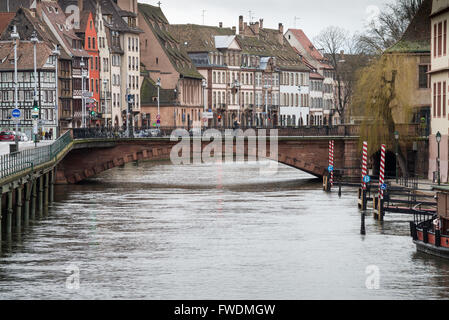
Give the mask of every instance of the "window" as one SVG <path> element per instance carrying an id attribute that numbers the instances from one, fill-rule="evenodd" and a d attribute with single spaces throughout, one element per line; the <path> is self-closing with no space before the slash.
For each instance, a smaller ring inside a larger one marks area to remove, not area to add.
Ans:
<path id="1" fill-rule="evenodd" d="M 427 73 L 429 68 L 429 65 L 420 65 L 419 68 L 419 88 L 421 89 L 425 89 L 430 88 L 430 77 Z"/>

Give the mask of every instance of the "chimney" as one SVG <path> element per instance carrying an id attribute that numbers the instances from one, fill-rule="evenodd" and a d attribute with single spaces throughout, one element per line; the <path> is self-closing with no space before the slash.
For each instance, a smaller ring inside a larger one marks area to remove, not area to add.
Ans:
<path id="1" fill-rule="evenodd" d="M 243 16 L 239 16 L 239 33 L 242 34 L 243 32 Z"/>
<path id="2" fill-rule="evenodd" d="M 219 28 L 222 28 L 223 26 L 223 22 L 219 22 Z"/>
<path id="3" fill-rule="evenodd" d="M 259 22 L 261 30 L 263 27 L 263 19 L 260 19 Z"/>
<path id="4" fill-rule="evenodd" d="M 236 26 L 234 26 L 233 25 L 232 30 L 235 36 L 236 34 Z"/>
<path id="5" fill-rule="evenodd" d="M 84 0 L 78 0 L 78 4 L 79 12 L 81 13 L 83 10 L 83 4 Z"/>
<path id="6" fill-rule="evenodd" d="M 284 37 L 284 28 L 282 23 L 279 23 L 279 29 L 278 27 L 279 32 L 278 36 L 279 38 L 279 42 L 282 46 L 283 45 Z"/>
<path id="7" fill-rule="evenodd" d="M 257 22 L 253 24 L 254 28 L 254 31 L 256 35 L 260 35 L 259 34 L 260 27 L 259 22 Z"/>

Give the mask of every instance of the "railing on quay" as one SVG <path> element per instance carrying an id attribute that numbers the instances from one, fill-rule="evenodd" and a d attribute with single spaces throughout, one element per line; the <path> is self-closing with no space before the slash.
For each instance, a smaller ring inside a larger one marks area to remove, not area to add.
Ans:
<path id="1" fill-rule="evenodd" d="M 56 157 L 72 140 L 72 137 L 69 130 L 51 145 L 43 146 L 3 155 L 0 156 L 0 180 L 27 169 L 33 168 L 39 165 L 50 161 Z"/>

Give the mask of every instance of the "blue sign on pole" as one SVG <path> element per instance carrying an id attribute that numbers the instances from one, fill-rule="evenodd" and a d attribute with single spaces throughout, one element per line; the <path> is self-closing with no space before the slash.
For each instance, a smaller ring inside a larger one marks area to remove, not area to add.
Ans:
<path id="1" fill-rule="evenodd" d="M 382 184 L 381 186 L 381 190 L 385 190 L 383 191 L 387 190 L 387 185 L 386 184 Z"/>
<path id="2" fill-rule="evenodd" d="M 21 111 L 18 109 L 13 109 L 12 114 L 13 117 L 15 118 L 19 118 L 21 115 Z"/>
<path id="3" fill-rule="evenodd" d="M 329 166 L 328 169 L 329 172 L 333 172 L 334 171 L 334 167 L 333 166 Z"/>
<path id="4" fill-rule="evenodd" d="M 365 183 L 369 183 L 371 180 L 370 176 L 364 176 L 363 181 Z"/>

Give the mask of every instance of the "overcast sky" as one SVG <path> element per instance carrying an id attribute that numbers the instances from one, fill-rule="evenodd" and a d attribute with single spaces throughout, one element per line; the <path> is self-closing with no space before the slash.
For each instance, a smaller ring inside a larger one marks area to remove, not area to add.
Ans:
<path id="1" fill-rule="evenodd" d="M 220 21 L 227 27 L 238 26 L 238 16 L 243 15 L 245 21 L 249 21 L 249 10 L 253 17 L 253 21 L 263 18 L 265 27 L 276 28 L 281 21 L 284 25 L 284 30 L 295 27 L 295 17 L 299 18 L 296 22 L 296 27 L 304 30 L 308 36 L 312 39 L 324 28 L 331 25 L 339 26 L 353 33 L 362 29 L 367 20 L 378 12 L 378 8 L 382 8 L 385 3 L 389 3 L 395 0 L 314 0 L 310 1 L 296 0 L 199 0 L 181 1 L 177 0 L 160 0 L 163 11 L 170 23 L 175 24 L 182 24 L 187 23 L 202 24 L 203 20 L 202 14 L 205 9 L 204 20 L 206 25 L 217 25 Z M 157 5 L 158 0 L 138 0 L 139 2 Z"/>

